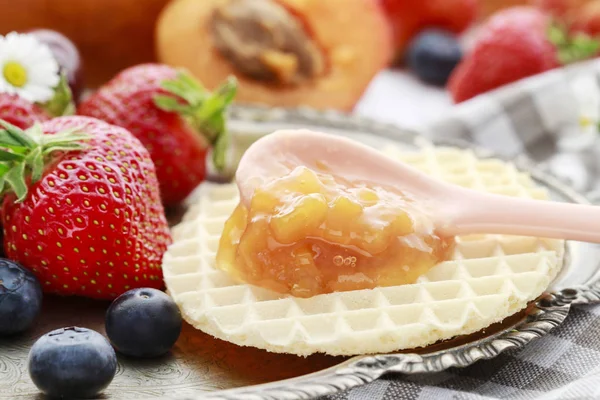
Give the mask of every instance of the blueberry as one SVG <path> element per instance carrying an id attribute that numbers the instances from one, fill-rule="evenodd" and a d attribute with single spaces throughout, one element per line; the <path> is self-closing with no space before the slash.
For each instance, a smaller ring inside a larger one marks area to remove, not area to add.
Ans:
<path id="1" fill-rule="evenodd" d="M 38 281 L 32 273 L 24 268 L 19 264 L 7 259 L 0 258 L 0 335 L 13 335 L 24 331 L 31 327 L 33 323 L 39 314 L 42 302 L 42 292 L 41 287 Z"/>
<path id="2" fill-rule="evenodd" d="M 445 85 L 452 71 L 461 60 L 463 55 L 461 47 L 455 35 L 450 32 L 438 29 L 427 29 L 418 34 L 411 42 L 408 49 L 407 58 L 407 62 L 408 66 L 419 78 L 428 83 L 436 85 Z"/>
<path id="3" fill-rule="evenodd" d="M 115 352 L 108 341 L 99 333 L 89 329 L 76 327 L 68 327 L 55 330 L 46 334 L 37 340 L 30 350 L 28 363 L 29 373 L 34 384 L 44 393 L 52 397 L 77 398 L 87 398 L 94 397 L 109 385 L 113 379 L 117 368 L 117 360 Z"/>
<path id="4" fill-rule="evenodd" d="M 119 352 L 132 357 L 154 357 L 162 355 L 169 351 L 177 340 L 181 332 L 182 324 L 182 317 L 176 304 L 168 295 L 161 291 L 150 288 L 137 288 L 129 291 L 116 298 L 107 310 L 105 322 L 107 335 L 112 344 Z"/>

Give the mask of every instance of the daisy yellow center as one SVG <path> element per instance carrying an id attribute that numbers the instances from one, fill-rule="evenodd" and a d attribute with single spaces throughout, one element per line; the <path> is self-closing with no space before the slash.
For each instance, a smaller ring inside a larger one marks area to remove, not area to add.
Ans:
<path id="1" fill-rule="evenodd" d="M 579 122 L 582 127 L 587 127 L 593 124 L 593 123 L 592 119 L 586 116 L 580 116 Z"/>
<path id="2" fill-rule="evenodd" d="M 28 75 L 27 71 L 23 65 L 17 62 L 13 61 L 8 61 L 3 68 L 2 73 L 6 81 L 13 86 L 18 87 L 23 87 L 27 82 Z"/>

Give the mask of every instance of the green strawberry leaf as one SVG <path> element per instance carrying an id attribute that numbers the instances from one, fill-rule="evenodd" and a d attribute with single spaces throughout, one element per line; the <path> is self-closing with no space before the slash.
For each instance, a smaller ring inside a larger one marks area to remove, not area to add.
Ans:
<path id="1" fill-rule="evenodd" d="M 57 133 L 53 135 L 46 135 L 42 134 L 38 139 L 38 143 L 44 148 L 44 151 L 52 150 L 60 146 L 67 146 L 67 148 L 77 147 L 81 147 L 79 141 L 83 141 L 89 138 L 89 135 L 80 133 L 78 129 L 69 129 L 64 131 Z"/>
<path id="2" fill-rule="evenodd" d="M 60 81 L 55 90 L 53 98 L 41 105 L 52 117 L 56 117 L 68 115 L 73 115 L 75 112 L 75 105 L 73 101 L 71 89 L 70 88 L 65 74 L 61 73 Z"/>
<path id="3" fill-rule="evenodd" d="M 71 129 L 51 135 L 44 135 L 41 124 L 37 124 L 25 131 L 12 125 L 6 121 L 0 120 L 0 124 L 4 129 L 0 131 L 0 197 L 10 192 L 14 192 L 17 198 L 17 202 L 22 202 L 28 194 L 28 181 L 32 185 L 42 178 L 45 167 L 54 161 L 54 153 L 76 151 L 84 148 L 84 141 L 92 137 L 82 133 L 76 129 Z"/>
<path id="4" fill-rule="evenodd" d="M 212 93 L 208 91 L 186 71 L 181 70 L 175 79 L 162 82 L 161 87 L 170 94 L 166 95 L 158 95 L 154 97 L 154 102 L 157 107 L 165 111 L 177 113 L 186 119 L 194 129 L 201 133 L 212 147 L 213 163 L 217 170 L 222 171 L 225 167 L 227 150 L 229 142 L 225 116 L 227 108 L 234 99 L 237 89 L 237 80 L 233 77 L 229 78 Z"/>
<path id="5" fill-rule="evenodd" d="M 230 139 L 229 135 L 220 135 L 217 139 L 214 145 L 213 150 L 213 162 L 215 166 L 219 171 L 223 171 L 226 167 L 227 151 L 229 147 Z"/>
<path id="6" fill-rule="evenodd" d="M 45 156 L 58 152 L 68 152 L 80 150 L 82 149 L 82 145 L 80 143 L 74 142 L 73 143 L 69 143 L 54 145 L 48 148 L 46 148 L 42 151 L 42 155 Z M 77 140 L 81 140 L 79 137 Z"/>
<path id="7" fill-rule="evenodd" d="M 568 38 L 566 30 L 564 26 L 559 23 L 555 22 L 549 25 L 548 32 L 548 38 L 550 42 L 557 46 L 561 46 L 568 43 Z"/>
<path id="8" fill-rule="evenodd" d="M 20 147 L 27 147 L 29 148 L 35 145 L 35 142 L 31 139 L 29 135 L 24 135 L 21 129 L 11 124 L 6 121 L 0 119 L 0 124 L 4 129 L 3 134 L 8 135 L 11 139 L 11 141 L 6 143 L 0 142 L 3 147 L 11 147 L 11 143 L 18 143 Z M 37 122 L 34 127 L 38 126 Z"/>
<path id="9" fill-rule="evenodd" d="M 0 150 L 0 161 L 20 161 L 24 160 L 25 157 L 22 155 L 9 152 L 5 150 Z"/>
<path id="10" fill-rule="evenodd" d="M 38 181 L 42 178 L 44 166 L 44 154 L 41 152 L 37 152 L 35 157 L 33 158 L 31 179 L 34 183 Z"/>
<path id="11" fill-rule="evenodd" d="M 187 73 L 183 72 L 179 72 L 177 78 L 173 80 L 163 82 L 162 87 L 169 92 L 183 99 L 190 105 L 197 104 L 204 100 L 204 99 L 208 94 L 206 89 L 196 80 Z"/>
<path id="12" fill-rule="evenodd" d="M 555 46 L 557 50 L 557 56 L 560 63 L 565 65 L 588 59 L 598 54 L 600 50 L 600 41 L 584 33 L 569 34 L 567 29 L 562 24 L 554 23 L 550 25 L 548 32 L 548 38 Z"/>
<path id="13" fill-rule="evenodd" d="M 9 148 L 23 147 L 23 144 L 15 139 L 5 130 L 0 130 L 0 142 L 4 143 L 4 147 L 5 146 Z"/>
<path id="14" fill-rule="evenodd" d="M 17 203 L 23 201 L 27 194 L 28 188 L 25 179 L 25 163 L 18 163 L 8 170 L 4 176 L 5 183 L 13 190 L 17 197 Z"/>
<path id="15" fill-rule="evenodd" d="M 35 150 L 30 153 L 27 157 L 28 162 L 31 167 L 31 180 L 35 182 L 39 181 L 43 175 L 44 163 L 42 148 L 38 146 Z"/>
<path id="16" fill-rule="evenodd" d="M 177 98 L 171 96 L 163 95 L 158 95 L 154 97 L 154 102 L 157 107 L 165 111 L 176 112 L 182 114 L 187 114 L 189 111 L 189 106 L 181 103 Z"/>

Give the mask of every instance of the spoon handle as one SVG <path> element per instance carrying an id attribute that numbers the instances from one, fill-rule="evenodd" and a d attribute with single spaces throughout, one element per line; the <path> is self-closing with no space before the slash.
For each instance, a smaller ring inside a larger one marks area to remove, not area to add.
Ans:
<path id="1" fill-rule="evenodd" d="M 477 234 L 485 233 L 540 237 L 600 243 L 600 206 L 587 205 L 526 199 L 490 194 L 473 192 L 468 194 L 462 193 L 457 203 L 459 207 L 455 209 L 450 217 L 450 223 L 445 232 L 454 235 Z"/>

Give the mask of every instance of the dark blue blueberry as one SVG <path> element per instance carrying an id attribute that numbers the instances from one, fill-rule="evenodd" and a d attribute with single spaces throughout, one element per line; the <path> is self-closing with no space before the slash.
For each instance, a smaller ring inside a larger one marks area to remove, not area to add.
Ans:
<path id="1" fill-rule="evenodd" d="M 42 291 L 39 282 L 32 273 L 13 261 L 0 258 L 0 336 L 17 334 L 30 328 L 39 314 L 42 302 Z"/>
<path id="2" fill-rule="evenodd" d="M 28 363 L 29 373 L 34 384 L 44 393 L 52 397 L 75 398 L 87 398 L 94 397 L 108 386 L 113 379 L 117 368 L 117 360 L 115 352 L 108 341 L 99 333 L 86 328 L 70 327 L 52 331 L 39 338 L 30 350 Z"/>
<path id="3" fill-rule="evenodd" d="M 107 335 L 112 344 L 119 352 L 132 357 L 154 357 L 162 355 L 168 352 L 176 342 L 181 332 L 182 326 L 182 319 L 179 309 L 173 300 L 164 292 L 150 288 L 140 288 L 128 291 L 114 300 L 107 311 L 105 322 Z"/>
<path id="4" fill-rule="evenodd" d="M 407 65 L 419 78 L 428 83 L 436 85 L 445 85 L 451 73 L 458 63 L 461 61 L 463 54 L 460 44 L 457 39 L 456 35 L 450 32 L 438 29 L 427 29 L 418 34 L 411 42 L 408 49 L 407 58 Z"/>

